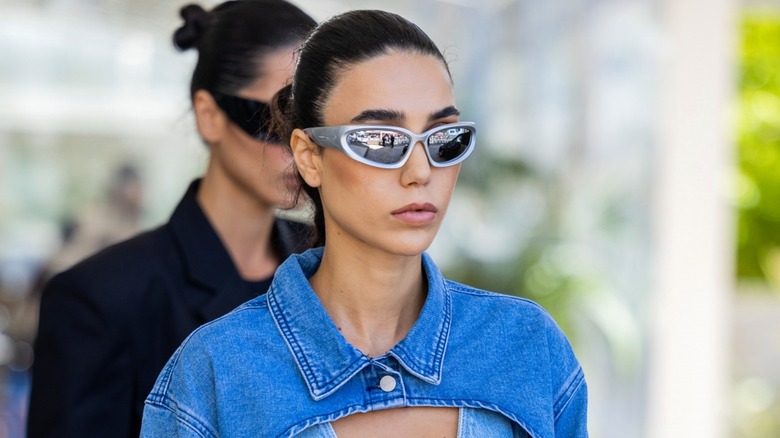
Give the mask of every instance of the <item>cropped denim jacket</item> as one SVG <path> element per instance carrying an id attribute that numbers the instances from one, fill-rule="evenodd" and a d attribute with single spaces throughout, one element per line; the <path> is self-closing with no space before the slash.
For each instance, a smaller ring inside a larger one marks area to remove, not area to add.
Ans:
<path id="1" fill-rule="evenodd" d="M 444 279 L 427 253 L 421 258 L 429 292 L 418 319 L 406 337 L 381 357 L 368 357 L 344 340 L 307 281 L 320 265 L 322 248 L 289 257 L 279 268 L 268 292 L 193 332 L 166 364 L 146 402 L 141 437 L 272 437 L 308 434 L 325 424 L 354 413 L 401 407 L 434 406 L 482 410 L 509 420 L 515 437 L 586 437 L 587 391 L 583 373 L 564 334 L 543 309 L 529 300 L 483 291 Z"/>

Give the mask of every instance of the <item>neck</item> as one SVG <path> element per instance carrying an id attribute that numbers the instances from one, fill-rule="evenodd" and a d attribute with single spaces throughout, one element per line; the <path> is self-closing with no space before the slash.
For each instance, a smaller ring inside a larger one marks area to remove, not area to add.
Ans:
<path id="1" fill-rule="evenodd" d="M 326 310 L 347 341 L 370 357 L 381 356 L 404 338 L 417 319 L 426 297 L 427 286 L 422 270 L 421 256 L 402 256 L 383 254 L 368 254 L 364 251 L 350 251 L 344 248 L 332 248 L 330 241 L 325 250 L 320 267 L 310 280 L 312 286 Z"/>
<path id="2" fill-rule="evenodd" d="M 197 195 L 197 201 L 225 247 L 242 278 L 249 280 L 261 280 L 271 276 L 280 262 L 271 245 L 271 234 L 275 218 L 273 208 L 256 201 L 252 195 L 238 187 L 227 179 L 214 177 L 207 173 L 200 185 Z"/>

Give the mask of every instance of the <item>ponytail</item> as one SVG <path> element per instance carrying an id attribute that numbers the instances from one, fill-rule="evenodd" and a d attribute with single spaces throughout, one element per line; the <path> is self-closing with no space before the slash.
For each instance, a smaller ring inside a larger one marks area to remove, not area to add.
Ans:
<path id="1" fill-rule="evenodd" d="M 293 110 L 292 99 L 292 85 L 290 84 L 279 90 L 274 96 L 270 103 L 271 111 L 271 121 L 269 127 L 269 134 L 284 140 L 284 144 L 289 148 L 289 140 L 292 136 L 292 132 L 296 128 L 297 124 L 294 119 L 295 115 Z M 313 202 L 313 220 L 314 228 L 309 239 L 309 245 L 313 247 L 319 246 L 323 246 L 325 242 L 325 231 L 324 214 L 320 194 L 318 188 L 312 187 L 307 184 L 298 172 L 296 172 L 300 185 L 300 190 L 296 195 L 295 206 L 302 191 Z"/>

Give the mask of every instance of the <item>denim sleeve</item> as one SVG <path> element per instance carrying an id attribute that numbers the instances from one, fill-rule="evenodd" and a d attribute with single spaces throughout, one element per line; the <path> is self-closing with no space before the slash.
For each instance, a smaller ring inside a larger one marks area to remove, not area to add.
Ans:
<path id="1" fill-rule="evenodd" d="M 177 412 L 162 404 L 154 403 L 147 401 L 143 415 L 142 427 L 140 437 L 156 438 L 160 437 L 173 438 L 213 438 L 214 435 L 183 418 Z"/>
<path id="2" fill-rule="evenodd" d="M 555 436 L 562 438 L 575 438 L 588 437 L 587 422 L 587 387 L 582 370 L 578 368 L 573 375 L 568 384 L 555 404 Z"/>
<path id="3" fill-rule="evenodd" d="M 216 422 L 215 389 L 213 363 L 202 338 L 200 329 L 189 335 L 167 362 L 145 402 L 141 430 L 141 437 L 155 438 L 159 437 L 188 438 L 215 438 L 219 435 L 215 428 Z"/>
<path id="4" fill-rule="evenodd" d="M 548 345 L 550 349 L 551 358 L 553 387 L 557 389 L 553 407 L 555 425 L 555 438 L 579 438 L 588 437 L 587 422 L 587 404 L 588 391 L 583 371 L 566 336 L 558 326 L 551 320 L 552 326 L 548 333 Z"/>

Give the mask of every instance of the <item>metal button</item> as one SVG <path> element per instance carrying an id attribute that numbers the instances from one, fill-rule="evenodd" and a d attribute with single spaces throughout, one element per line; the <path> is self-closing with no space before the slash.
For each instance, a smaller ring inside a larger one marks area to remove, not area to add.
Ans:
<path id="1" fill-rule="evenodd" d="M 380 380 L 379 385 L 381 389 L 385 392 L 389 392 L 393 391 L 396 387 L 397 383 L 395 378 L 389 375 L 384 375 Z"/>

